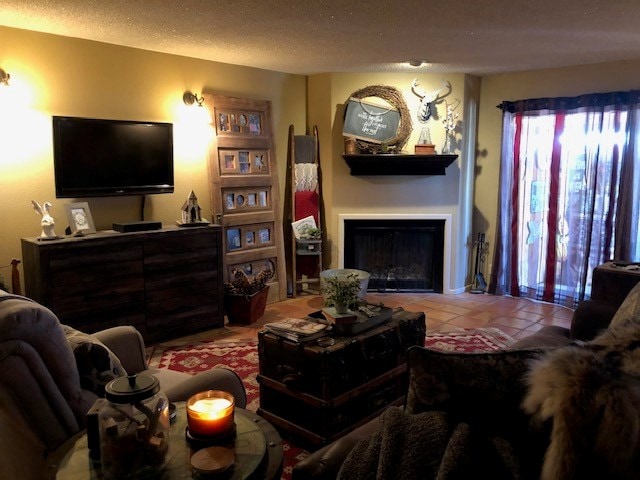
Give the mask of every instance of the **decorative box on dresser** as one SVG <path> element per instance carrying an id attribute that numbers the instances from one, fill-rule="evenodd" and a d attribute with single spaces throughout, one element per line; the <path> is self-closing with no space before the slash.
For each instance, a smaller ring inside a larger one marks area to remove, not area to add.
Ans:
<path id="1" fill-rule="evenodd" d="M 220 225 L 188 228 L 166 227 L 159 230 L 129 233 L 105 231 L 81 237 L 68 237 L 57 240 L 41 241 L 36 238 L 22 238 L 22 249 L 26 296 L 46 305 L 60 318 L 61 322 L 88 333 L 119 325 L 132 325 L 140 331 L 147 342 L 189 334 L 197 331 L 223 326 L 222 233 Z"/>

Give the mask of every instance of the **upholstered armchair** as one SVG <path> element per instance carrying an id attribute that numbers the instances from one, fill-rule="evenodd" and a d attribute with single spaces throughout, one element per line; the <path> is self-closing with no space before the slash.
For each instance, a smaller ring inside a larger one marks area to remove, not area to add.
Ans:
<path id="1" fill-rule="evenodd" d="M 246 392 L 238 375 L 227 369 L 213 369 L 194 376 L 168 370 L 148 370 L 145 354 L 145 346 L 141 335 L 135 328 L 127 326 L 114 327 L 91 335 L 84 334 L 61 324 L 53 312 L 32 300 L 0 290 L 0 478 L 41 479 L 48 477 L 44 468 L 48 457 L 56 453 L 64 442 L 85 429 L 86 414 L 103 390 L 105 383 L 115 376 L 145 372 L 156 376 L 170 401 L 180 401 L 199 391 L 217 389 L 228 391 L 234 395 L 237 406 L 243 408 L 246 404 Z"/>

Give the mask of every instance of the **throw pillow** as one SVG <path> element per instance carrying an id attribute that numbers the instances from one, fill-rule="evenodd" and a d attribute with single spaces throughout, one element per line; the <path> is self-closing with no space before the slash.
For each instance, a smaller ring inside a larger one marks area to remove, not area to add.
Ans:
<path id="1" fill-rule="evenodd" d="M 80 378 L 80 383 L 82 388 L 90 391 L 103 398 L 105 391 L 105 386 L 111 381 L 116 378 L 127 374 L 120 361 L 117 357 L 110 349 L 97 339 L 91 335 L 83 333 L 68 326 L 63 325 L 66 337 L 73 351 Z"/>
<path id="2" fill-rule="evenodd" d="M 539 356 L 543 350 L 507 350 L 483 353 L 462 353 L 442 352 L 420 347 L 413 347 L 408 350 L 407 359 L 409 374 L 409 384 L 406 407 L 407 411 L 414 414 L 430 410 L 439 410 L 446 411 L 456 423 L 463 422 L 482 427 L 497 434 L 513 433 L 522 428 L 528 428 L 528 419 L 520 407 L 521 402 L 526 390 L 525 378 L 531 361 Z"/>
<path id="3" fill-rule="evenodd" d="M 627 323 L 640 322 L 640 283 L 638 283 L 629 293 L 616 312 L 610 324 L 610 328 L 619 326 Z"/>

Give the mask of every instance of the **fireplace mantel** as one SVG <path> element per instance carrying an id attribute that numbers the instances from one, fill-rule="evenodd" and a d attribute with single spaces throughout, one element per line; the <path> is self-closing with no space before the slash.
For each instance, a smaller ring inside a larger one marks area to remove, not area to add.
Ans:
<path id="1" fill-rule="evenodd" d="M 445 175 L 445 169 L 455 161 L 458 156 L 454 154 L 434 155 L 404 154 L 343 154 L 344 159 L 351 169 L 351 175 L 357 176 L 362 175 Z"/>

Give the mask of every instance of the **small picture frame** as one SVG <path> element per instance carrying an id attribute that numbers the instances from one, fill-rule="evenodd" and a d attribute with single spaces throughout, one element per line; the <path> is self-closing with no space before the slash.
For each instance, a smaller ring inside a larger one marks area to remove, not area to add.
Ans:
<path id="1" fill-rule="evenodd" d="M 266 164 L 264 158 L 264 154 L 254 154 L 254 169 L 259 172 L 266 168 Z"/>
<path id="2" fill-rule="evenodd" d="M 235 163 L 235 155 L 233 154 L 225 154 L 224 157 L 224 168 L 227 170 L 233 170 L 236 168 Z"/>
<path id="3" fill-rule="evenodd" d="M 236 208 L 235 207 L 235 194 L 233 193 L 227 193 L 225 199 L 226 197 L 226 207 L 228 210 Z"/>
<path id="4" fill-rule="evenodd" d="M 81 234 L 96 233 L 96 230 L 92 216 L 87 202 L 78 202 L 76 203 L 70 203 L 65 205 L 65 210 L 69 224 L 71 234 Z"/>
<path id="5" fill-rule="evenodd" d="M 228 229 L 226 233 L 227 233 L 227 251 L 236 250 L 241 248 L 240 229 L 234 229 Z"/>
<path id="6" fill-rule="evenodd" d="M 224 113 L 220 113 L 219 116 L 219 121 L 220 131 L 229 131 L 229 117 L 228 115 Z"/>
<path id="7" fill-rule="evenodd" d="M 258 230 L 258 232 L 259 238 L 261 243 L 270 243 L 271 239 L 270 236 L 270 232 L 268 228 L 263 228 Z"/>
<path id="8" fill-rule="evenodd" d="M 251 134 L 255 134 L 258 135 L 262 133 L 261 125 L 260 116 L 259 114 L 249 114 L 249 130 Z"/>

